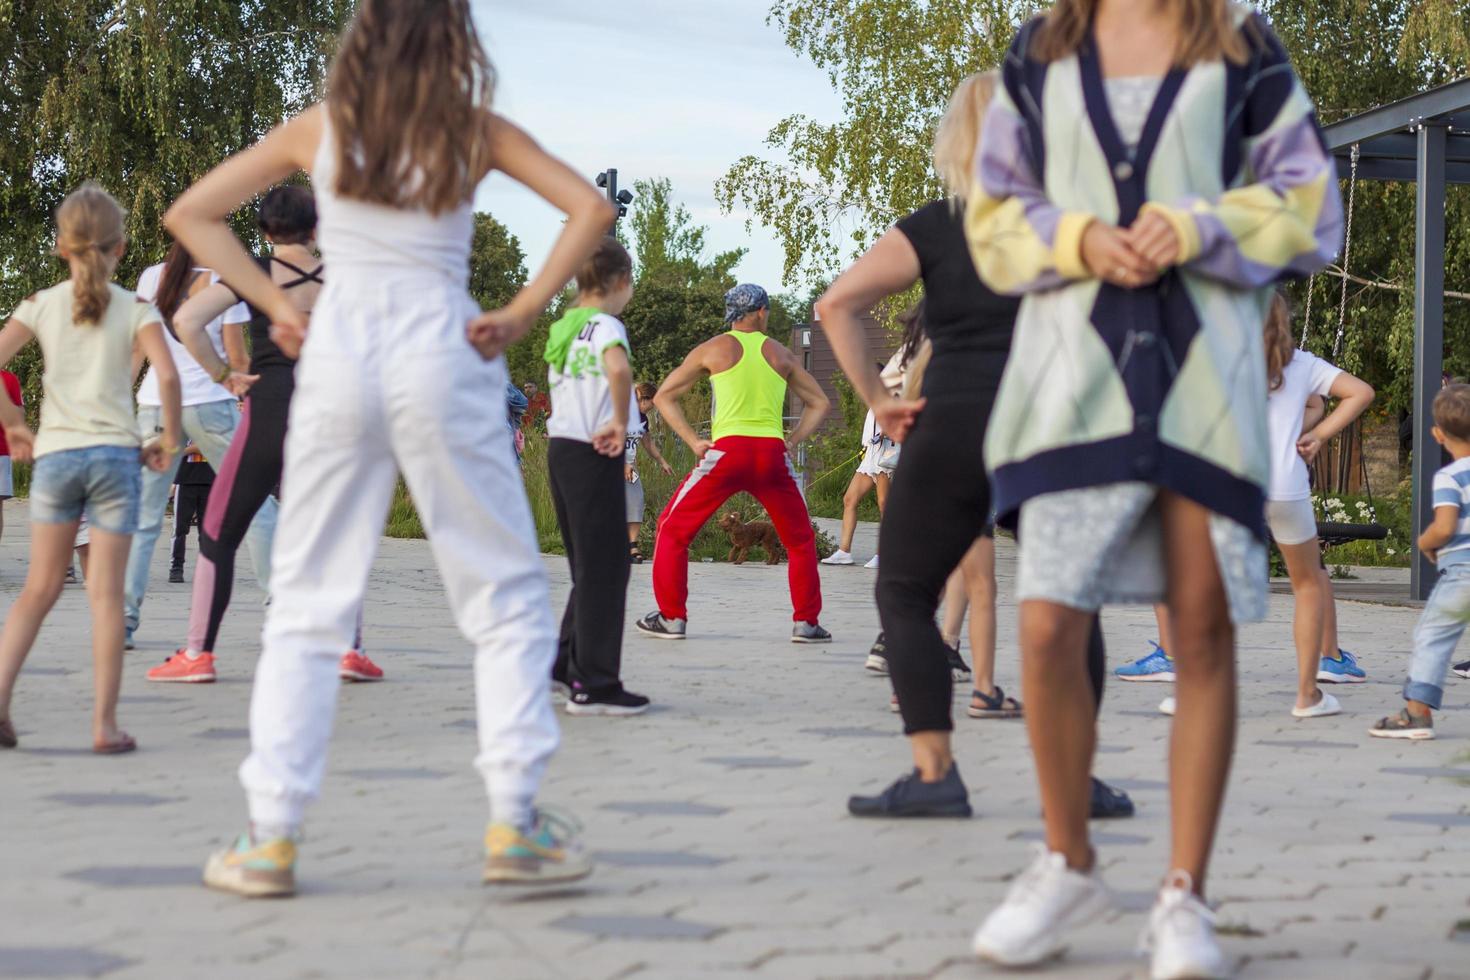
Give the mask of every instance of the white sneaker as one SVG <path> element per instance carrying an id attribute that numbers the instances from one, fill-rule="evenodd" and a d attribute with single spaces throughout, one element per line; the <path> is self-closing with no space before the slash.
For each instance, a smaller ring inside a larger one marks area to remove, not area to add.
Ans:
<path id="1" fill-rule="evenodd" d="M 1035 966 L 1064 953 L 1063 934 L 1069 929 L 1086 924 L 1110 908 L 1113 900 L 1097 873 L 1084 874 L 1069 869 L 1061 853 L 1050 853 L 1038 845 L 1036 858 L 1012 885 L 1003 903 L 989 915 L 977 931 L 973 941 L 973 951 L 982 959 L 1007 967 Z"/>
<path id="2" fill-rule="evenodd" d="M 1324 691 L 1320 691 L 1321 697 L 1316 703 L 1306 708 L 1293 707 L 1292 712 L 1293 717 L 1303 719 L 1330 716 L 1341 713 L 1341 705 L 1333 695 Z"/>
<path id="3" fill-rule="evenodd" d="M 1167 696 L 1160 702 L 1158 710 L 1163 714 L 1171 717 L 1176 714 L 1177 704 L 1175 696 Z"/>
<path id="4" fill-rule="evenodd" d="M 1140 941 L 1140 953 L 1152 953 L 1150 980 L 1224 980 L 1233 974 L 1229 963 L 1215 936 L 1215 914 L 1192 892 L 1192 880 L 1188 872 L 1176 871 L 1170 875 L 1150 914 L 1149 923 Z"/>
<path id="5" fill-rule="evenodd" d="M 876 554 L 863 566 L 868 569 L 879 569 L 879 556 Z"/>
<path id="6" fill-rule="evenodd" d="M 553 705 L 561 706 L 566 704 L 571 697 L 572 691 L 569 685 L 564 682 L 553 680 L 550 685 L 550 698 Z"/>
<path id="7" fill-rule="evenodd" d="M 826 558 L 821 560 L 821 564 L 830 565 L 850 565 L 855 564 L 854 560 L 850 552 L 838 550 Z"/>

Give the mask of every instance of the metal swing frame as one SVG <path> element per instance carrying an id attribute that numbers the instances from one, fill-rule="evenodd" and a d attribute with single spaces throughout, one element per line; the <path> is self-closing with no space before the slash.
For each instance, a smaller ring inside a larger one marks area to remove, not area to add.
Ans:
<path id="1" fill-rule="evenodd" d="M 1469 77 L 1348 118 L 1324 129 L 1328 146 L 1337 160 L 1340 176 L 1351 179 L 1355 168 L 1360 179 L 1414 182 L 1416 186 L 1415 323 L 1413 399 L 1413 526 L 1415 539 L 1432 520 L 1432 481 L 1440 459 L 1432 437 L 1432 402 L 1441 385 L 1444 343 L 1445 199 L 1449 184 L 1470 184 L 1470 81 Z M 1432 565 L 1416 552 L 1411 568 L 1411 597 L 1426 599 L 1436 576 Z"/>

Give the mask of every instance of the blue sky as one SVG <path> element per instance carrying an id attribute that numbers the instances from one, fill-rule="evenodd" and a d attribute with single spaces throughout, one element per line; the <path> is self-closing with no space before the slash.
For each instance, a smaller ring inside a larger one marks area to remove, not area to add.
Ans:
<path id="1" fill-rule="evenodd" d="M 787 114 L 801 113 L 822 119 L 837 119 L 841 104 L 823 73 L 787 49 L 778 30 L 765 24 L 770 0 L 475 0 L 477 21 L 500 76 L 498 109 L 531 132 L 544 146 L 590 177 L 609 167 L 618 167 L 620 184 L 631 188 L 634 178 L 662 176 L 672 180 L 676 197 L 688 207 L 697 222 L 708 226 L 711 251 L 743 246 L 750 250 L 736 275 L 779 291 L 783 257 L 773 237 L 757 224 L 747 235 L 744 214 L 721 215 L 713 195 L 713 184 L 735 160 L 748 153 L 764 154 L 763 139 L 771 127 Z M 532 267 L 545 256 L 560 226 L 558 213 L 502 176 L 494 176 L 482 187 L 476 204 L 502 220 L 521 241 Z"/>

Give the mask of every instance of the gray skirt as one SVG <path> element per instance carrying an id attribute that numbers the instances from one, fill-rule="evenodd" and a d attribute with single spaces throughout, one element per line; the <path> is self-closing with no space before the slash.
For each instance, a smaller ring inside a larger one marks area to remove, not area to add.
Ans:
<path id="1" fill-rule="evenodd" d="M 644 521 L 645 505 L 645 495 L 642 481 L 636 475 L 636 470 L 634 480 L 625 482 L 625 495 L 626 523 L 631 524 L 640 524 Z"/>
<path id="2" fill-rule="evenodd" d="M 1039 495 L 1022 504 L 1019 522 L 1019 559 L 1016 587 L 1018 600 L 1043 600 L 1090 612 L 1114 604 L 1151 604 L 1164 601 L 1166 574 L 1157 486 L 1140 482 L 1126 482 Z M 1210 538 L 1225 588 L 1232 622 L 1239 624 L 1261 621 L 1267 612 L 1268 571 L 1266 546 L 1245 527 L 1213 512 L 1210 516 Z"/>

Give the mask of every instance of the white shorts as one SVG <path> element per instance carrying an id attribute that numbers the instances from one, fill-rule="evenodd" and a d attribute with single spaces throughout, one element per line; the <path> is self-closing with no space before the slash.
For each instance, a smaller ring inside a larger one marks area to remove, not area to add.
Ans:
<path id="1" fill-rule="evenodd" d="M 1317 523 L 1310 498 L 1297 500 L 1268 501 L 1266 505 L 1266 521 L 1272 537 L 1278 545 L 1300 545 L 1317 537 Z"/>
<path id="2" fill-rule="evenodd" d="M 863 458 L 856 472 L 869 477 L 875 481 L 880 476 L 887 476 L 891 475 L 879 467 L 878 463 L 882 450 L 882 443 L 870 443 L 864 453 Z"/>
<path id="3" fill-rule="evenodd" d="M 14 497 L 12 462 L 11 456 L 0 456 L 0 500 L 10 499 Z"/>

